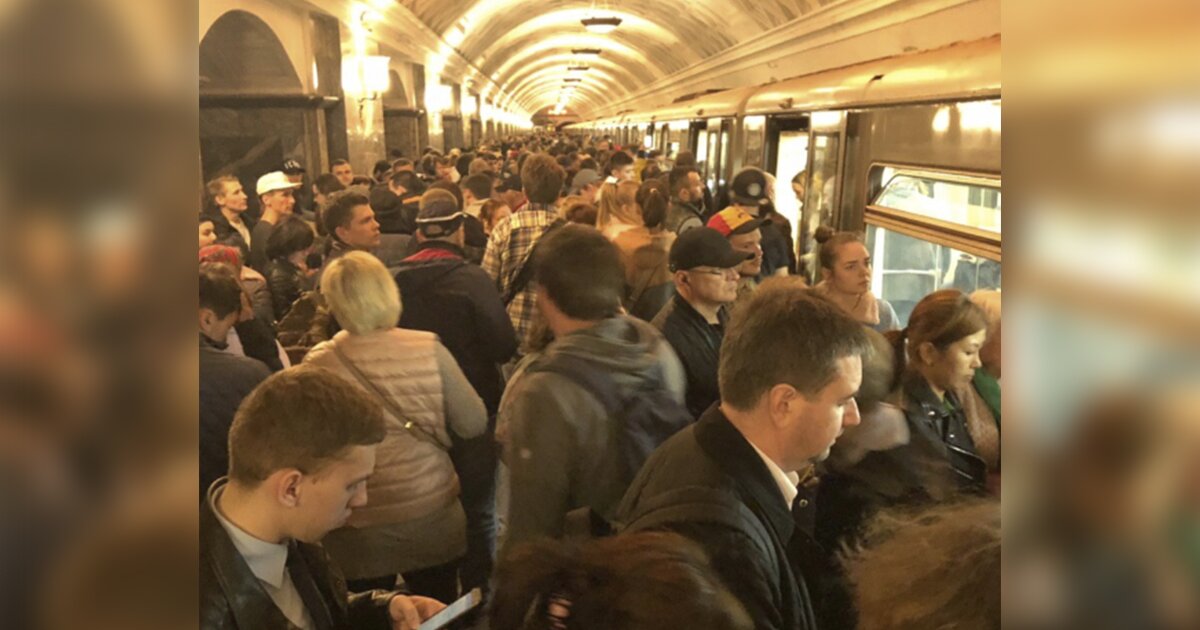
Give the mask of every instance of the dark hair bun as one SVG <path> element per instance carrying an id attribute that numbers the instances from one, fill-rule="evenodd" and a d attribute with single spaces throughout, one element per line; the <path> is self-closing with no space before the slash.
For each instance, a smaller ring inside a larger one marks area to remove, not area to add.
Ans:
<path id="1" fill-rule="evenodd" d="M 836 232 L 832 227 L 825 225 L 820 225 L 814 233 L 814 238 L 817 244 L 825 244 Z"/>

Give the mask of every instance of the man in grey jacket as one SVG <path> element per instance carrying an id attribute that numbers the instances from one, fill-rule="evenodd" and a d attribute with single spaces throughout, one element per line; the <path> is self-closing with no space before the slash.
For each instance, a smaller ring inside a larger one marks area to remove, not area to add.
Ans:
<path id="1" fill-rule="evenodd" d="M 616 420 L 592 391 L 568 375 L 544 367 L 563 360 L 583 363 L 613 382 L 623 399 L 652 392 L 666 392 L 674 403 L 682 406 L 686 382 L 681 364 L 666 340 L 649 324 L 620 313 L 625 278 L 617 247 L 592 228 L 570 225 L 555 231 L 540 244 L 534 260 L 538 310 L 555 339 L 540 356 L 531 359 L 510 386 L 500 410 L 497 433 L 506 444 L 506 461 L 510 470 L 510 496 L 506 551 L 515 544 L 542 536 L 561 537 L 565 515 L 576 508 L 589 507 L 602 516 L 611 517 L 629 482 L 621 470 Z"/>

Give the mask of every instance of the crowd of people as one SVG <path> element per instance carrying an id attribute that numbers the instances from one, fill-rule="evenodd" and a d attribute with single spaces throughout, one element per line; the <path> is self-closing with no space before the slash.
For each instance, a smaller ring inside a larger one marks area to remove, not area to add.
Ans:
<path id="1" fill-rule="evenodd" d="M 860 234 L 822 229 L 813 257 L 797 256 L 791 224 L 774 209 L 774 177 L 754 167 L 741 170 L 723 191 L 707 190 L 693 156 L 618 147 L 606 138 L 541 134 L 379 162 L 363 177 L 344 159 L 312 178 L 295 159 L 256 179 L 253 204 L 238 174 L 221 174 L 208 183 L 199 222 L 201 626 L 205 628 L 411 628 L 475 587 L 486 601 L 454 626 L 516 629 L 701 627 L 778 629 L 999 628 L 1000 295 L 938 291 L 921 300 L 904 326 L 886 300 L 871 293 L 871 258 Z"/>

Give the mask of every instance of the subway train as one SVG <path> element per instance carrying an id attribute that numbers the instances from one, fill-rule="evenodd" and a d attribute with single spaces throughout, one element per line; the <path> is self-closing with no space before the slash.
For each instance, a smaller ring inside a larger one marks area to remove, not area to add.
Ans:
<path id="1" fill-rule="evenodd" d="M 1001 40 L 997 36 L 917 53 L 889 57 L 769 83 L 713 92 L 644 111 L 629 111 L 618 116 L 565 125 L 567 133 L 607 137 L 619 145 L 660 151 L 668 161 L 681 151 L 691 151 L 707 186 L 721 200 L 735 172 L 745 167 L 759 167 L 776 175 L 775 206 L 792 223 L 798 256 L 813 255 L 817 228 L 823 224 L 839 230 L 864 231 L 875 262 L 872 292 L 892 302 L 902 322 L 921 297 L 945 287 L 968 291 L 1001 288 Z M 801 202 L 791 184 L 799 173 L 796 190 L 804 195 Z"/>

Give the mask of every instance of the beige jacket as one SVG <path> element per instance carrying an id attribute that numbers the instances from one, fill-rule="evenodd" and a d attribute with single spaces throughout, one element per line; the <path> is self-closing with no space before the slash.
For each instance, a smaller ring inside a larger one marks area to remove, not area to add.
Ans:
<path id="1" fill-rule="evenodd" d="M 357 336 L 343 330 L 330 340 L 314 346 L 304 359 L 304 363 L 328 368 L 342 375 L 359 387 L 363 387 L 332 349 L 335 344 L 374 383 L 391 398 L 405 415 L 405 420 L 414 422 L 448 448 L 451 443 L 448 429 L 461 438 L 478 437 L 486 428 L 486 410 L 449 353 L 432 333 L 394 328 Z M 377 450 L 375 471 L 368 483 L 368 505 L 355 510 L 349 522 L 355 528 L 408 522 L 428 515 L 458 501 L 459 482 L 451 461 L 445 449 L 415 436 L 384 405 L 388 434 Z"/>

